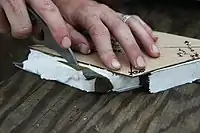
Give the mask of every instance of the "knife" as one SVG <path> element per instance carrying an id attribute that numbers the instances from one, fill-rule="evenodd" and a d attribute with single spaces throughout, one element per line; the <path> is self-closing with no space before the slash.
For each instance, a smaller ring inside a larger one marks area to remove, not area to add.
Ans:
<path id="1" fill-rule="evenodd" d="M 45 46 L 49 48 L 54 50 L 60 54 L 69 64 L 78 65 L 78 62 L 74 54 L 70 48 L 66 49 L 61 48 L 57 43 L 53 37 L 50 30 L 49 29 L 45 23 L 40 17 L 32 8 L 28 7 L 28 11 L 32 22 L 34 24 L 32 25 L 37 25 L 37 29 L 38 27 L 40 30 L 40 32 L 38 33 L 42 34 L 43 37 L 42 38 L 38 38 L 36 34 L 35 36 L 32 32 L 32 36 L 30 36 L 31 41 L 35 43 L 36 44 L 44 45 Z"/>
<path id="2" fill-rule="evenodd" d="M 95 72 L 89 68 L 87 67 L 80 66 L 73 51 L 69 48 L 67 50 L 60 47 L 55 40 L 52 35 L 50 31 L 45 23 L 35 11 L 30 7 L 28 7 L 28 12 L 31 19 L 33 25 L 37 25 L 37 29 L 39 25 L 40 30 L 41 28 L 42 37 L 39 37 L 33 33 L 25 40 L 29 40 L 29 41 L 34 43 L 35 44 L 43 45 L 53 50 L 54 50 L 62 56 L 67 62 L 65 62 L 59 61 L 59 62 L 67 65 L 73 68 L 78 71 L 82 71 L 83 74 L 86 79 L 86 80 L 90 80 L 95 79 L 95 84 L 96 92 L 107 92 L 113 89 L 113 85 L 112 84 L 108 78 L 102 75 Z M 20 62 L 13 62 L 14 65 L 19 68 L 23 69 L 23 64 Z M 101 85 L 104 84 L 104 86 Z"/>

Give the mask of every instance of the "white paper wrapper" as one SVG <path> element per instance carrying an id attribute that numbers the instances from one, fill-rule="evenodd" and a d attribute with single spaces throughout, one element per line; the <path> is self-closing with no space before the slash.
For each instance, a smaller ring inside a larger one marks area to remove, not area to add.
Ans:
<path id="1" fill-rule="evenodd" d="M 25 70 L 34 73 L 38 75 L 43 79 L 50 80 L 54 80 L 73 87 L 87 92 L 94 92 L 96 91 L 95 84 L 95 79 L 90 80 L 86 80 L 82 72 L 83 71 L 77 71 L 69 66 L 63 63 L 62 63 L 58 61 L 67 62 L 63 59 L 58 57 L 54 57 L 35 50 L 30 49 L 30 55 L 29 53 L 28 59 L 23 62 L 23 70 Z M 121 75 L 117 75 L 105 70 L 88 65 L 82 64 L 80 64 L 81 66 L 90 68 L 90 69 L 103 76 L 109 79 L 113 87 L 114 88 L 110 91 L 114 91 L 121 92 L 140 87 L 139 84 L 139 78 L 135 77 L 136 78 L 133 78 Z M 106 84 L 102 84 L 101 88 L 105 87 L 108 85 Z"/>

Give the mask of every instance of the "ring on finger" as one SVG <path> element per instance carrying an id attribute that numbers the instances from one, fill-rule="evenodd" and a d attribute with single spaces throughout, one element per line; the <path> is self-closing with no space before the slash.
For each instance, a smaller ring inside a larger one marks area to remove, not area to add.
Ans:
<path id="1" fill-rule="evenodd" d="M 125 23 L 126 23 L 128 19 L 132 17 L 131 15 L 126 15 L 122 14 L 121 16 L 121 20 Z"/>

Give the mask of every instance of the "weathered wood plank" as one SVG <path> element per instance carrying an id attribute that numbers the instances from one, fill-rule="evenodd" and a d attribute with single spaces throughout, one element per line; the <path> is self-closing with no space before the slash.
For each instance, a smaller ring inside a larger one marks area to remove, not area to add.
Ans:
<path id="1" fill-rule="evenodd" d="M 1 127 L 0 129 L 5 132 L 3 126 L 6 120 L 8 120 L 9 118 L 8 116 L 14 111 L 30 96 L 37 90 L 42 83 L 42 81 L 37 77 L 27 73 L 20 72 L 16 74 L 6 86 L 1 89 L 1 92 L 4 93 L 4 97 L 3 101 L 1 105 L 1 109 L 0 114 L 1 112 L 0 123 Z M 9 123 L 11 123 L 10 120 L 9 121 Z M 13 119 L 12 122 L 14 121 Z M 44 81 L 43 82 L 44 84 Z"/>
<path id="2" fill-rule="evenodd" d="M 137 133 L 150 132 L 173 132 L 171 131 L 183 132 L 198 131 L 200 120 L 196 116 L 200 115 L 200 94 L 199 85 L 194 84 L 181 86 L 180 88 L 172 89 L 168 91 L 156 94 L 150 94 L 143 92 L 137 92 L 137 91 L 118 94 L 113 93 L 101 95 L 85 93 L 75 89 L 69 88 L 63 85 L 49 81 L 42 81 L 41 79 L 39 86 L 35 86 L 34 92 L 6 116 L 0 128 L 3 133 L 16 133 L 20 132 L 39 133 L 52 133 L 56 132 L 61 133 L 85 133 L 92 132 L 115 133 L 119 133 L 121 132 L 128 133 L 133 131 Z M 20 78 L 29 79 L 35 77 L 20 70 L 18 77 Z M 38 78 L 36 75 L 32 84 L 36 82 Z M 27 87 L 27 90 L 30 90 L 31 86 Z M 24 78 L 23 75 L 27 75 Z M 189 119 L 192 122 L 188 122 Z"/>
<path id="3" fill-rule="evenodd" d="M 0 113 L 0 125 L 2 125 L 2 124 L 9 113 L 16 109 L 17 107 L 18 106 L 35 91 L 42 81 L 37 77 L 33 75 L 28 73 L 24 73 L 20 71 L 17 73 L 12 77 L 10 79 L 5 86 L 1 86 L 0 91 L 1 96 Z M 4 84 L 3 82 L 2 84 Z"/>

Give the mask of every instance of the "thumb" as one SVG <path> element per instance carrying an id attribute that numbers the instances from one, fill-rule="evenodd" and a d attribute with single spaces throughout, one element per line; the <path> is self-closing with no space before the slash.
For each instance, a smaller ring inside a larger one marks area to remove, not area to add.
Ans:
<path id="1" fill-rule="evenodd" d="M 71 45 L 71 39 L 69 34 L 69 30 L 67 26 L 66 27 L 65 22 L 59 10 L 55 4 L 50 0 L 43 1 L 39 0 L 30 0 L 26 2 L 36 11 L 36 12 L 47 25 L 52 34 L 52 35 L 58 44 L 63 48 L 69 48 Z"/>

